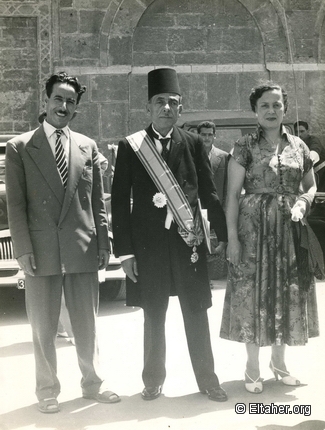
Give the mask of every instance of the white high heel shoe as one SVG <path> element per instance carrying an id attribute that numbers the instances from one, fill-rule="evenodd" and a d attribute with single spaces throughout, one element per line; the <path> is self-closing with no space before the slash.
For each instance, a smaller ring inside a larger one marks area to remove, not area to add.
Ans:
<path id="1" fill-rule="evenodd" d="M 260 377 L 260 376 L 254 381 L 248 374 L 245 370 L 245 376 L 251 381 L 253 381 L 249 383 L 245 382 L 245 387 L 247 391 L 254 394 L 258 394 L 262 392 L 263 390 L 263 385 L 261 381 L 259 381 Z"/>
<path id="2" fill-rule="evenodd" d="M 282 383 L 289 386 L 296 386 L 300 385 L 300 381 L 296 378 L 290 375 L 289 372 L 282 370 L 278 369 L 275 367 L 274 366 L 272 360 L 270 362 L 270 368 L 274 374 L 276 381 L 278 381 L 279 377 L 280 376 Z M 282 376 L 281 374 L 285 374 L 287 376 Z"/>

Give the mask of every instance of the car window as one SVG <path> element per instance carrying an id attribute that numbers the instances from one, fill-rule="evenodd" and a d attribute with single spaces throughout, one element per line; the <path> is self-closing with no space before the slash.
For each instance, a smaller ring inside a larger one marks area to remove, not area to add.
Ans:
<path id="1" fill-rule="evenodd" d="M 254 132 L 256 129 L 256 123 L 251 119 L 246 120 L 233 118 L 231 119 L 226 119 L 222 120 L 218 119 L 210 120 L 212 119 L 205 119 L 215 123 L 216 127 L 216 138 L 214 144 L 216 147 L 221 149 L 227 152 L 230 152 L 234 145 L 235 141 L 246 134 Z M 202 119 L 199 119 L 201 120 L 186 121 L 180 125 L 183 129 L 197 134 L 197 125 L 201 122 L 206 120 Z M 285 124 L 287 131 L 291 134 L 293 134 L 293 124 Z M 193 113 L 190 114 L 193 116 Z"/>
<path id="2" fill-rule="evenodd" d="M 6 143 L 10 138 L 15 137 L 12 135 L 0 135 L 0 231 L 5 230 L 9 228 L 8 223 L 8 218 L 6 198 L 5 179 L 5 161 Z"/>
<path id="3" fill-rule="evenodd" d="M 0 142 L 0 184 L 4 184 L 5 182 L 5 144 L 2 143 L 4 142 Z"/>

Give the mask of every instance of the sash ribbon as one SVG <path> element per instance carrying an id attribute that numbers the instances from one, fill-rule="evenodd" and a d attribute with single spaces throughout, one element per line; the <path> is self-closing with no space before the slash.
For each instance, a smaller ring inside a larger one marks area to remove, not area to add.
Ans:
<path id="1" fill-rule="evenodd" d="M 167 204 L 178 226 L 178 231 L 181 236 L 188 246 L 193 247 L 193 253 L 190 260 L 194 263 L 198 260 L 198 255 L 195 248 L 204 241 L 205 231 L 202 227 L 201 211 L 199 205 L 196 210 L 194 215 L 191 207 L 184 193 L 169 167 L 159 153 L 155 145 L 144 129 L 138 132 L 126 137 L 131 147 L 143 165 L 159 191 L 165 195 L 167 200 Z"/>

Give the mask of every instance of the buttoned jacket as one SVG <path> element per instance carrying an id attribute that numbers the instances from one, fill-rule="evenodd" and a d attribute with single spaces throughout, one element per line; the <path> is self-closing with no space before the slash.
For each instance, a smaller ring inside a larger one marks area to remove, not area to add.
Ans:
<path id="1" fill-rule="evenodd" d="M 36 262 L 36 275 L 53 275 L 63 273 L 77 273 L 98 271 L 98 249 L 109 249 L 107 218 L 104 203 L 102 181 L 96 143 L 88 137 L 70 130 L 70 151 L 68 167 L 68 183 L 65 191 L 59 175 L 54 157 L 42 126 L 40 128 L 14 138 L 7 143 L 6 154 L 6 186 L 9 221 L 9 226 L 13 242 L 14 252 L 16 258 L 29 253 L 34 253 Z"/>
<path id="2" fill-rule="evenodd" d="M 146 170 L 126 139 L 122 139 L 119 145 L 112 190 L 112 219 L 115 255 L 120 256 L 134 254 L 138 263 L 139 277 L 136 285 L 127 278 L 127 304 L 141 306 L 159 306 L 171 292 L 173 283 L 177 284 L 177 292 L 188 296 L 189 302 L 194 309 L 201 309 L 211 306 L 211 293 L 207 275 L 205 256 L 206 251 L 203 244 L 199 247 L 200 258 L 196 264 L 191 264 L 192 249 L 187 246 L 177 231 L 177 226 L 174 221 L 168 231 L 165 227 L 167 207 L 157 208 L 152 200 L 158 190 Z M 224 213 L 221 207 L 213 181 L 209 159 L 200 137 L 174 126 L 167 163 L 194 211 L 199 197 L 203 206 L 208 209 L 210 222 L 220 241 L 227 241 L 227 231 Z M 152 139 L 152 127 L 145 129 Z M 175 274 L 171 280 L 171 273 Z"/>

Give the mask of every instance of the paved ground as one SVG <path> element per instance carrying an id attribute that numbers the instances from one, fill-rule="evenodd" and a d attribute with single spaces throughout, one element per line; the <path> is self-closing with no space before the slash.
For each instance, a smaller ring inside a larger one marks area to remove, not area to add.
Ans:
<path id="1" fill-rule="evenodd" d="M 138 393 L 143 389 L 141 378 L 142 362 L 142 310 L 127 308 L 120 302 L 101 302 L 99 321 L 99 332 L 101 359 L 104 372 L 110 384 L 110 389 L 115 390 L 122 398 L 122 402 L 114 405 L 105 405 L 82 399 L 79 384 L 80 375 L 76 359 L 75 348 L 63 339 L 57 340 L 58 362 L 58 372 L 63 387 L 60 397 L 61 413 L 52 415 L 44 415 L 37 411 L 34 393 L 34 364 L 30 330 L 24 310 L 23 292 L 15 290 L 0 290 L 0 430 L 22 429 L 95 430 L 248 430 L 325 430 L 325 405 L 324 401 L 325 379 L 324 365 L 325 361 L 325 282 L 318 282 L 317 287 L 321 329 L 321 337 L 312 339 L 306 347 L 292 347 L 287 349 L 287 365 L 292 374 L 300 378 L 302 386 L 296 388 L 285 386 L 280 382 L 276 382 L 268 368 L 270 348 L 261 349 L 261 375 L 264 379 L 264 393 L 257 395 L 249 394 L 244 390 L 243 379 L 245 364 L 244 345 L 220 339 L 218 335 L 224 294 L 225 281 L 219 281 L 214 284 L 213 295 L 214 306 L 209 310 L 210 326 L 213 343 L 217 373 L 229 396 L 229 401 L 225 403 L 215 403 L 198 393 L 187 351 L 181 316 L 177 299 L 171 298 L 167 321 L 167 378 L 162 396 L 153 402 L 144 402 Z M 289 407 L 288 414 L 270 414 L 262 413 L 262 407 L 257 404 Z"/>

